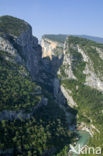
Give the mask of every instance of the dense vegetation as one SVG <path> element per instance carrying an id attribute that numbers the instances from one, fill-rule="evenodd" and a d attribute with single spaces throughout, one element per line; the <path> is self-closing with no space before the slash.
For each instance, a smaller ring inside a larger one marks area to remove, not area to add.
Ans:
<path id="1" fill-rule="evenodd" d="M 30 155 L 39 156 L 43 154 L 43 152 L 46 152 L 46 155 L 52 155 L 52 152 L 58 153 L 63 147 L 65 144 L 69 144 L 70 142 L 70 135 L 68 131 L 68 127 L 66 126 L 65 125 L 65 118 L 64 114 L 60 113 L 57 106 L 57 109 L 55 106 L 54 109 L 52 104 L 51 109 L 51 110 L 47 107 L 42 108 L 34 114 L 34 118 L 33 116 L 30 120 L 24 120 L 6 121 L 3 120 L 0 124 L 0 149 L 14 149 L 13 152 L 14 155 Z M 53 119 L 51 115 L 55 116 L 53 117 Z M 39 113 L 42 112 L 41 114 Z M 56 115 L 54 114 L 57 113 Z M 48 109 L 48 113 L 47 111 Z"/>
<path id="2" fill-rule="evenodd" d="M 92 36 L 84 35 L 74 35 L 81 38 L 85 38 L 86 39 L 91 40 L 98 43 L 103 43 L 103 38 L 99 37 Z"/>
<path id="3" fill-rule="evenodd" d="M 99 133 L 95 131 L 95 133 L 94 137 L 90 139 L 89 145 L 92 147 L 99 147 L 103 148 L 103 138 L 102 140 L 103 132 L 103 123 L 102 125 L 103 117 L 103 112 L 102 114 L 103 106 L 103 93 L 84 85 L 81 83 L 75 80 L 63 80 L 62 82 L 64 86 L 72 91 L 72 96 L 74 100 L 78 105 L 78 108 L 76 108 L 78 111 L 78 123 L 76 124 L 80 124 L 82 122 L 86 123 L 89 128 L 91 124 L 95 125 L 100 132 L 101 133 Z M 77 88 L 78 85 L 78 90 Z"/>
<path id="4" fill-rule="evenodd" d="M 32 115 L 30 119 L 27 118 L 23 119 L 19 116 L 20 120 L 16 119 L 11 121 L 9 120 L 4 120 L 0 121 L 0 150 L 4 151 L 7 150 L 11 150 L 11 154 L 9 155 L 30 155 L 39 156 L 46 152 L 46 155 L 52 155 L 54 152 L 56 156 L 63 148 L 65 148 L 66 143 L 67 145 L 71 142 L 72 138 L 72 134 L 68 131 L 68 125 L 66 119 L 65 114 L 63 110 L 59 108 L 58 104 L 54 102 L 52 95 L 49 91 L 47 91 L 45 87 L 42 88 L 35 83 L 31 81 L 29 74 L 23 64 L 17 64 L 12 56 L 6 52 L 2 51 L 0 51 L 0 111 L 7 110 L 12 110 L 17 111 L 24 110 L 26 114 L 27 113 L 29 112 L 33 112 L 33 108 L 38 105 L 43 95 L 44 96 L 49 99 L 48 100 L 48 105 L 44 106 L 44 105 L 36 110 Z"/>
<path id="5" fill-rule="evenodd" d="M 36 94 L 40 89 L 40 87 L 38 86 L 30 80 L 27 70 L 21 65 L 19 65 L 13 62 L 13 58 L 11 57 L 5 52 L 0 51 L 0 110 L 8 109 L 12 110 L 16 110 L 28 108 L 28 110 L 37 105 L 41 98 L 41 94 Z M 7 54 L 9 59 L 9 60 L 7 60 L 4 59 L 7 57 Z M 8 61 L 10 60 L 11 59 L 11 61 Z"/>
<path id="6" fill-rule="evenodd" d="M 85 68 L 86 63 L 83 61 L 83 57 L 82 56 L 78 51 L 71 48 L 70 47 L 69 51 L 72 57 L 72 61 L 73 65 L 72 66 L 72 70 L 74 74 L 78 80 L 78 81 L 83 82 L 85 82 L 85 74 L 83 74 L 83 72 Z"/>
<path id="7" fill-rule="evenodd" d="M 0 19 L 0 34 L 5 33 L 15 36 L 18 36 L 23 32 L 29 27 L 29 24 L 28 24 L 22 20 L 19 19 L 14 17 L 8 16 L 1 16 Z"/>
<path id="8" fill-rule="evenodd" d="M 66 38 L 68 35 L 63 35 L 59 34 L 57 35 L 51 34 L 47 34 L 43 36 L 43 38 L 47 38 L 51 40 L 63 43 L 65 42 Z"/>
<path id="9" fill-rule="evenodd" d="M 0 152 L 5 150 L 11 151 L 11 155 L 17 155 L 40 156 L 44 154 L 50 156 L 67 156 L 69 148 L 69 144 L 76 138 L 72 132 L 68 128 L 67 117 L 64 112 L 55 101 L 52 94 L 52 90 L 49 86 L 48 88 L 42 84 L 38 84 L 32 81 L 29 74 L 27 70 L 24 66 L 24 64 L 17 63 L 15 58 L 6 52 L 0 50 L 0 113 L 4 110 L 11 111 L 9 110 L 18 111 L 18 112 L 22 110 L 26 113 L 32 113 L 29 118 L 24 118 L 26 119 L 20 117 L 14 120 L 0 120 Z M 61 68 L 61 73 L 64 78 L 61 82 L 63 86 L 71 91 L 71 95 L 78 106 L 76 110 L 69 108 L 65 103 L 65 110 L 70 113 L 76 114 L 78 110 L 77 121 L 77 125 L 80 125 L 81 122 L 85 122 L 89 129 L 91 124 L 95 125 L 99 130 L 98 134 L 95 130 L 95 136 L 89 140 L 89 145 L 94 147 L 99 146 L 103 147 L 103 138 L 102 140 L 103 132 L 103 123 L 102 125 L 103 117 L 103 93 L 84 85 L 86 75 L 82 73 L 86 64 L 83 60 L 82 55 L 75 49 L 71 48 L 66 52 L 70 52 L 72 59 L 73 64 L 72 68 L 73 72 L 77 79 L 78 80 L 69 80 L 65 79 L 66 75 L 63 68 L 68 68 L 69 65 L 65 66 L 64 64 Z M 90 58 L 93 63 L 94 71 L 100 76 L 103 72 L 102 68 L 103 62 L 100 58 L 97 52 L 96 47 L 103 48 L 103 44 L 98 44 L 86 39 L 70 36 L 68 39 L 68 45 L 75 45 L 79 44 L 81 48 L 85 50 L 87 54 Z M 30 26 L 25 22 L 16 18 L 8 16 L 0 17 L 0 35 L 4 34 L 8 34 L 12 36 L 18 36 Z M 63 44 L 67 36 L 68 35 L 44 35 L 44 37 Z M 44 96 L 49 102 L 45 105 L 40 106 L 35 110 L 34 108 L 39 105 Z M 55 48 L 56 56 L 61 56 L 63 51 L 62 47 Z M 9 38 L 17 50 L 19 55 L 25 60 L 21 54 L 20 47 L 19 47 L 13 43 L 13 37 Z M 52 74 L 48 73 L 48 79 L 52 79 Z M 73 120 L 72 125 L 75 121 Z"/>
<path id="10" fill-rule="evenodd" d="M 93 71 L 101 80 L 103 76 L 103 61 L 101 57 L 99 55 L 97 51 L 97 48 L 100 48 L 102 53 L 103 48 L 103 44 L 99 44 L 89 40 L 71 36 L 71 37 L 68 38 L 68 43 L 69 47 L 67 51 L 67 53 L 70 53 L 70 57 L 72 58 L 72 69 L 73 73 L 77 79 L 76 80 L 70 79 L 68 79 L 65 75 L 66 73 L 63 74 L 64 78 L 63 76 L 64 79 L 61 80 L 62 85 L 67 89 L 69 89 L 71 92 L 71 96 L 72 96 L 74 101 L 77 103 L 78 107 L 74 108 L 78 111 L 77 120 L 77 128 L 82 122 L 85 123 L 88 129 L 91 129 L 91 125 L 94 125 L 97 129 L 93 130 L 95 135 L 90 139 L 88 144 L 89 144 L 90 147 L 101 147 L 103 150 L 103 138 L 102 140 L 103 132 L 103 123 L 102 125 L 103 117 L 103 92 L 101 92 L 88 86 L 84 85 L 86 76 L 83 72 L 85 68 L 85 66 L 87 62 L 84 62 L 82 55 L 79 53 L 77 48 L 76 47 L 77 43 L 79 45 L 81 49 L 83 49 L 85 53 L 89 58 L 89 59 L 91 62 L 91 64 L 87 63 L 90 67 L 90 69 L 92 65 L 94 69 Z M 61 68 L 63 72 L 63 68 L 67 68 L 68 66 L 66 67 L 62 65 Z"/>
<path id="11" fill-rule="evenodd" d="M 75 37 L 80 38 L 85 40 L 86 39 L 90 41 L 90 40 L 93 41 L 97 42 L 98 43 L 103 43 L 103 38 L 91 36 L 83 35 L 73 35 L 66 34 L 68 35 L 64 34 L 56 34 L 58 35 L 51 34 L 47 34 L 43 36 L 52 40 L 59 41 L 57 42 L 62 42 L 63 43 L 69 35 L 71 37 L 72 36 L 74 38 Z"/>
<path id="12" fill-rule="evenodd" d="M 68 41 L 69 45 L 72 44 L 77 45 L 78 43 L 80 47 L 84 50 L 86 54 L 90 59 L 96 74 L 98 75 L 100 79 L 102 78 L 103 74 L 103 67 L 102 69 L 103 63 L 103 59 L 100 57 L 98 51 L 97 53 L 97 48 L 99 48 L 99 50 L 103 51 L 103 44 L 101 44 L 85 39 L 80 38 L 78 37 L 74 37 L 72 36 L 68 38 Z M 79 62 L 81 61 L 81 63 L 79 63 L 79 65 L 80 68 L 84 68 L 85 66 L 84 64 L 86 63 L 81 60 L 80 59 L 79 60 L 77 55 L 81 55 L 82 54 L 78 53 L 79 52 L 72 49 L 69 50 L 69 51 L 73 57 L 74 56 L 77 60 L 78 59 Z M 75 62 L 77 62 L 76 60 Z M 78 68 L 77 66 L 76 68 Z M 78 71 L 80 71 L 79 69 Z M 76 75 L 76 72 L 75 73 Z"/>
<path id="13" fill-rule="evenodd" d="M 86 39 L 87 38 L 82 38 L 74 36 L 69 36 L 67 40 L 67 41 L 69 45 L 72 44 L 74 45 L 79 44 L 81 46 L 87 47 L 88 45 L 88 47 L 90 46 L 94 46 L 97 47 L 95 46 L 102 48 L 103 48 L 103 44 L 94 42 L 94 41 Z"/>

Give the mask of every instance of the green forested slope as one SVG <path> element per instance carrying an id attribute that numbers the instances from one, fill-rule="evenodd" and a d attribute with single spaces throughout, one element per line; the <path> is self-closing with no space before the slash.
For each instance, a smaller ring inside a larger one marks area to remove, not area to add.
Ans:
<path id="1" fill-rule="evenodd" d="M 19 120 L 17 119 L 11 121 L 9 120 L 4 120 L 0 121 L 0 151 L 11 150 L 11 154 L 9 155 L 30 155 L 39 156 L 43 154 L 43 152 L 46 152 L 46 155 L 52 155 L 52 152 L 56 153 L 60 152 L 65 145 L 70 143 L 72 137 L 69 131 L 68 130 L 68 123 L 67 125 L 65 114 L 62 109 L 60 109 L 58 104 L 54 102 L 52 95 L 52 94 L 47 91 L 45 87 L 41 87 L 31 80 L 30 76 L 23 64 L 19 64 L 14 61 L 12 56 L 6 52 L 2 51 L 0 51 L 0 112 L 4 111 L 5 110 L 9 112 L 9 111 L 13 110 L 18 112 L 22 110 L 26 113 L 28 113 L 32 112 L 33 114 L 31 117 L 30 119 L 25 119 L 25 120 L 20 117 L 19 116 Z M 44 106 L 44 105 L 37 109 L 33 112 L 33 109 L 38 105 L 41 100 L 41 99 L 44 95 L 48 100 L 48 105 Z M 10 59 L 6 59 L 6 55 L 8 58 Z"/>
<path id="2" fill-rule="evenodd" d="M 1 16 L 0 19 L 0 34 L 6 33 L 7 34 L 13 35 L 14 36 L 18 36 L 23 32 L 29 27 L 29 26 L 30 25 L 25 22 L 23 22 L 25 21 L 11 16 Z"/>
<path id="3" fill-rule="evenodd" d="M 82 55 L 78 50 L 76 47 L 78 45 L 84 51 L 86 55 L 92 63 L 93 69 L 92 73 L 98 77 L 98 79 L 102 80 L 103 72 L 102 63 L 103 65 L 103 60 L 99 55 L 97 51 L 97 48 L 101 48 L 101 54 L 103 50 L 103 45 L 90 41 L 89 40 L 71 36 L 71 37 L 68 38 L 67 42 L 68 48 L 65 55 L 70 54 L 71 61 L 72 61 L 71 65 L 74 76 L 75 74 L 76 79 L 68 79 L 65 72 L 64 68 L 66 68 L 69 70 L 68 66 L 64 66 L 62 65 L 60 70 L 64 72 L 64 74 L 62 75 L 58 75 L 62 77 L 61 84 L 65 87 L 63 88 L 68 89 L 71 91 L 71 95 L 74 101 L 77 103 L 78 107 L 74 108 L 78 111 L 77 120 L 77 126 L 78 128 L 81 123 L 85 123 L 85 124 L 90 131 L 92 126 L 93 126 L 97 129 L 92 129 L 92 130 L 94 134 L 89 141 L 89 146 L 92 147 L 101 147 L 103 150 L 103 138 L 102 140 L 103 132 L 103 122 L 102 124 L 103 118 L 103 92 L 99 90 L 93 88 L 85 84 L 87 74 L 83 72 L 86 66 L 86 64 L 89 64 L 88 67 L 92 67 L 91 66 L 89 63 L 90 62 L 85 62 Z M 92 83 L 92 78 L 91 80 L 91 85 Z"/>

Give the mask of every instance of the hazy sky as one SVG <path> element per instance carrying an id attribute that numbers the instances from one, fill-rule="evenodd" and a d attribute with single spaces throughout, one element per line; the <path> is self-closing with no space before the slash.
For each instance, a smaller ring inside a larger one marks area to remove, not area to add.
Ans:
<path id="1" fill-rule="evenodd" d="M 0 0 L 0 15 L 11 15 L 25 20 L 31 24 L 33 28 L 33 34 L 38 37 L 39 37 L 40 39 L 41 35 L 49 33 L 52 34 L 59 34 L 57 33 L 64 34 L 82 34 L 98 36 L 103 37 L 103 0 Z"/>

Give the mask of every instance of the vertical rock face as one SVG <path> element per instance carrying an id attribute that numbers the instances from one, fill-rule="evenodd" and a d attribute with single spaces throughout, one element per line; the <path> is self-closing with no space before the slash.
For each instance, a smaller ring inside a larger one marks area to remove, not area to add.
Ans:
<path id="1" fill-rule="evenodd" d="M 69 52 L 67 52 L 69 48 L 68 42 L 66 41 L 65 40 L 64 47 L 64 57 L 62 65 L 59 70 L 58 72 L 58 76 L 59 74 L 63 80 L 64 78 L 71 79 L 76 79 L 76 78 L 73 72 L 72 67 L 72 61 L 73 59 Z"/>
<path id="2" fill-rule="evenodd" d="M 53 94 L 57 102 L 61 104 L 62 102 L 62 104 L 66 102 L 66 100 L 63 94 L 62 93 L 60 85 L 60 81 L 57 77 L 57 75 L 59 71 L 59 69 L 62 64 L 64 56 L 64 43 L 61 42 L 57 40 L 56 41 L 48 38 L 48 36 L 44 37 L 46 36 L 44 35 L 41 42 L 42 50 L 43 65 L 46 72 L 49 72 L 49 77 L 52 73 L 52 80 L 51 78 L 52 84 Z"/>
<path id="3" fill-rule="evenodd" d="M 5 17 L 7 22 L 7 20 L 13 20 L 13 27 L 15 24 L 15 28 L 14 26 L 11 30 L 11 25 L 8 24 L 8 29 L 6 34 L 3 26 L 2 30 L 2 34 L 0 38 L 0 50 L 4 51 L 10 54 L 13 58 L 12 62 L 13 61 L 22 64 L 27 68 L 33 80 L 37 82 L 41 83 L 47 87 L 51 90 L 56 100 L 58 99 L 56 98 L 60 96 L 56 94 L 60 94 L 63 95 L 60 92 L 60 84 L 59 87 L 57 83 L 55 83 L 55 79 L 57 78 L 57 73 L 62 63 L 63 59 L 63 43 L 57 42 L 43 38 L 41 46 L 38 44 L 38 39 L 32 35 L 32 30 L 31 26 L 27 23 L 18 19 L 14 19 L 13 17 Z M 11 59 L 6 56 L 6 59 Z M 15 33 L 15 31 L 17 32 L 19 33 Z M 3 22 L 5 25 L 4 21 Z M 48 56 L 49 58 L 46 57 Z M 41 47 L 42 45 L 42 49 Z M 55 91 L 56 89 L 56 93 Z"/>
<path id="4" fill-rule="evenodd" d="M 101 69 L 103 63 L 102 62 L 102 57 L 101 55 L 103 54 L 102 49 L 103 47 L 99 48 L 100 45 L 99 44 L 93 45 L 95 44 L 90 41 L 88 46 L 88 41 L 81 39 L 80 41 L 78 38 L 72 37 L 68 37 L 65 43 L 65 49 L 64 54 L 65 52 L 63 63 L 60 69 L 59 74 L 60 76 L 61 74 L 62 79 L 72 79 L 82 81 L 80 80 L 79 79 L 81 74 L 81 77 L 85 77 L 83 81 L 84 81 L 84 84 L 96 89 L 103 91 L 103 72 L 102 67 Z M 83 40 L 84 42 L 82 46 L 82 44 Z"/>
<path id="5" fill-rule="evenodd" d="M 53 89 L 54 96 L 56 100 L 58 103 L 58 104 L 62 105 L 66 103 L 66 95 L 65 97 L 62 91 L 62 90 L 59 79 L 57 78 L 55 78 L 53 82 L 53 86 L 54 90 Z"/>
<path id="6" fill-rule="evenodd" d="M 17 62 L 22 62 L 22 60 L 17 51 L 14 47 L 12 43 L 9 41 L 7 36 L 5 35 L 3 36 L 1 36 L 0 39 L 0 49 L 1 51 L 5 51 L 9 54 L 12 55 Z M 7 56 L 6 57 L 7 59 Z M 9 58 L 8 57 L 8 59 L 9 59 Z"/>
<path id="7" fill-rule="evenodd" d="M 47 38 L 44 37 L 46 36 L 42 37 L 41 45 L 42 47 L 42 56 L 43 58 L 48 57 L 52 60 L 52 57 L 55 56 L 56 56 L 60 59 L 62 57 L 63 53 L 63 45 L 64 47 L 63 43 L 56 41 L 51 40 Z"/>
<path id="8" fill-rule="evenodd" d="M 41 56 L 42 54 L 40 45 L 38 44 L 38 40 L 37 38 L 32 36 L 32 29 L 30 25 L 29 28 L 18 37 L 15 41 L 17 44 L 18 45 L 21 47 L 22 51 L 22 55 L 23 55 L 25 59 L 25 63 L 27 67 L 30 72 L 33 79 L 34 80 L 38 79 L 40 77 L 38 77 L 41 65 L 40 66 L 41 60 Z"/>
<path id="9" fill-rule="evenodd" d="M 64 111 L 66 115 L 68 123 L 74 125 L 74 117 L 77 113 L 70 107 L 75 107 L 78 111 L 78 118 L 79 124 L 82 120 L 90 126 L 90 122 L 98 125 L 98 122 L 100 122 L 99 127 L 102 122 L 102 115 L 101 115 L 103 108 L 103 94 L 98 91 L 103 91 L 103 46 L 87 40 L 76 37 L 70 37 L 66 39 L 65 44 L 59 40 L 55 40 L 45 37 L 42 38 L 41 47 L 38 43 L 37 38 L 32 35 L 32 30 L 31 26 L 27 23 L 23 21 L 16 19 L 16 20 L 11 18 L 13 21 L 13 25 L 9 24 L 7 27 L 1 26 L 0 33 L 0 58 L 2 62 L 2 66 L 1 71 L 4 70 L 2 77 L 3 79 L 6 71 L 9 78 L 7 82 L 15 76 L 15 79 L 13 83 L 20 77 L 19 72 L 22 76 L 19 82 L 21 88 L 22 84 L 20 82 L 24 82 L 22 90 L 18 85 L 13 91 L 18 90 L 13 96 L 21 89 L 21 93 L 22 95 L 20 103 L 14 101 L 12 108 L 15 110 L 7 110 L 0 112 L 0 122 L 4 119 L 9 120 L 18 119 L 18 116 L 20 116 L 24 119 L 30 119 L 32 113 L 25 113 L 26 108 L 32 112 L 39 107 L 44 106 L 48 106 L 51 99 L 52 99 L 55 104 L 59 105 Z M 28 74 L 25 68 L 27 68 L 32 78 L 32 80 L 38 82 L 42 86 L 46 93 L 42 95 L 41 87 L 35 84 L 28 81 L 29 75 L 25 81 L 22 81 L 24 76 L 25 78 Z M 14 65 L 12 70 L 7 69 L 7 72 L 3 67 L 4 63 L 5 64 L 5 68 L 8 67 L 8 61 L 10 66 Z M 21 101 L 24 101 L 24 111 L 20 110 L 21 106 Z M 5 109 L 4 105 L 2 105 L 1 111 Z M 31 102 L 31 98 L 35 99 L 36 101 Z M 15 69 L 19 69 L 15 75 Z M 27 103 L 23 100 L 27 97 Z M 99 129 L 101 132 L 102 128 L 100 126 Z M 67 106 L 67 101 L 69 105 L 69 109 Z M 10 18 L 6 17 L 6 21 Z M 85 128 L 89 131 L 89 127 Z M 47 97 L 44 96 L 47 92 Z M 55 108 L 52 109 L 59 109 L 59 107 Z M 27 86 L 28 90 L 25 92 Z M 57 114 L 62 112 L 60 110 Z M 31 89 L 33 84 L 33 90 Z M 15 111 L 16 108 L 19 111 Z M 35 105 L 38 103 L 40 105 Z M 27 96 L 30 94 L 31 96 Z M 51 107 L 47 108 L 50 109 Z M 7 92 L 8 95 L 8 89 Z M 30 106 L 30 108 L 27 107 Z M 32 108 L 31 104 L 32 103 Z"/>
<path id="10" fill-rule="evenodd" d="M 102 69 L 103 63 L 103 56 L 102 58 L 103 52 L 103 44 L 99 44 L 86 39 L 81 38 L 72 36 L 71 36 L 66 39 L 65 45 L 64 58 L 64 59 L 62 64 L 58 73 L 59 77 L 61 77 L 61 84 L 62 84 L 61 88 L 63 93 L 66 98 L 69 105 L 70 106 L 74 108 L 78 111 L 77 120 L 77 126 L 79 130 L 85 130 L 89 132 L 92 136 L 91 143 L 95 142 L 96 146 L 99 142 L 99 140 L 97 144 L 94 140 L 95 140 L 94 134 L 101 140 L 103 125 L 102 123 L 101 125 L 101 121 L 103 118 L 101 111 L 103 108 L 103 67 Z M 96 127 L 97 131 L 96 131 L 94 130 L 96 129 L 91 127 Z"/>
<path id="11" fill-rule="evenodd" d="M 55 75 L 56 75 L 62 63 L 64 55 L 63 52 L 64 44 L 60 42 L 51 40 L 44 36 L 43 35 L 41 43 L 42 51 L 42 56 L 43 60 L 51 60 L 49 61 L 51 65 L 51 66 L 49 70 L 50 71 L 52 72 L 50 73 L 55 73 Z"/>
<path id="12" fill-rule="evenodd" d="M 32 35 L 32 30 L 31 26 L 27 23 L 19 19 L 16 19 L 12 17 L 6 16 L 6 17 L 0 19 L 0 20 L 2 19 L 3 26 L 4 23 L 3 29 L 2 26 L 0 28 L 1 32 L 0 43 L 0 50 L 5 51 L 10 54 L 14 57 L 16 58 L 16 62 L 18 60 L 23 64 L 25 64 L 27 68 L 31 74 L 31 75 L 33 79 L 34 80 L 38 79 L 38 74 L 40 70 L 41 66 L 40 67 L 42 53 L 40 45 L 38 45 L 38 39 Z M 7 24 L 7 30 L 4 29 L 5 27 L 5 20 Z M 9 25 L 9 20 L 14 22 L 11 22 Z M 13 23 L 13 27 L 12 25 Z M 7 31 L 7 34 L 6 32 Z"/>
<path id="13" fill-rule="evenodd" d="M 59 151 L 59 148 L 62 148 L 69 140 L 68 127 L 65 112 L 59 105 L 67 102 L 64 96 L 61 91 L 60 82 L 57 77 L 57 73 L 61 64 L 63 60 L 63 54 L 61 54 L 61 57 L 56 56 L 52 56 L 52 59 L 48 58 L 42 58 L 42 49 L 38 42 L 37 38 L 32 36 L 32 29 L 30 25 L 23 21 L 13 17 L 7 17 L 0 18 L 0 133 L 2 133 L 0 140 L 1 145 L 0 148 L 0 155 L 26 155 L 30 154 L 35 155 L 46 155 L 48 154 L 53 155 Z M 39 137 L 45 135 L 45 139 L 42 137 L 39 140 Z M 6 144 L 9 139 L 10 144 Z M 50 145 L 47 144 L 51 141 Z M 57 136 L 61 136 L 62 134 L 62 138 Z M 59 51 L 57 49 L 57 54 Z M 17 143 L 20 142 L 20 144 Z"/>

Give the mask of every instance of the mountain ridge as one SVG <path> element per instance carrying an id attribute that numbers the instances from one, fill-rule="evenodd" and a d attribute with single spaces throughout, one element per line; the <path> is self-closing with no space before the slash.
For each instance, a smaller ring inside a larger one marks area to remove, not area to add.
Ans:
<path id="1" fill-rule="evenodd" d="M 30 25 L 24 29 L 19 28 L 20 22 L 24 25 L 23 21 L 10 16 L 10 21 L 7 20 L 8 16 L 3 16 L 1 21 L 2 21 L 1 25 L 3 25 L 3 30 L 0 36 L 0 155 L 48 155 L 57 154 L 63 149 L 65 145 L 71 142 L 73 135 L 69 132 L 65 112 L 60 106 L 59 102 L 66 105 L 66 100 L 61 91 L 59 81 L 57 77 L 57 72 L 60 63 L 58 58 L 54 57 L 52 61 L 47 58 L 43 59 L 42 56 L 42 48 L 38 43 L 38 39 L 32 35 L 32 29 Z M 14 24 L 15 26 L 16 20 L 18 23 L 17 28 L 19 33 L 16 34 L 15 29 L 11 29 Z M 7 23 L 9 23 L 9 27 L 7 29 Z"/>
<path id="2" fill-rule="evenodd" d="M 88 145 L 98 146 L 102 146 L 103 139 L 102 138 L 103 134 L 102 130 L 103 128 L 102 121 L 103 117 L 102 113 L 103 107 L 102 101 L 103 101 L 102 85 L 103 81 L 103 72 L 102 68 L 103 60 L 103 44 L 98 43 L 78 37 L 72 36 L 67 37 L 60 35 L 61 36 L 52 35 L 52 42 L 49 37 L 44 35 L 40 46 L 38 43 L 38 39 L 32 35 L 32 29 L 30 25 L 24 29 L 19 28 L 20 23 L 25 24 L 20 18 L 17 26 L 19 34 L 15 34 L 15 29 L 11 29 L 12 25 L 16 23 L 16 19 L 10 16 L 11 22 L 6 20 L 9 24 L 8 29 L 5 29 L 7 24 L 2 22 L 3 27 L 5 27 L 0 35 L 0 107 L 0 154 L 18 155 L 59 156 L 66 156 L 69 151 L 69 145 L 77 142 L 76 139 L 80 137 L 77 135 L 78 130 L 87 131 L 91 136 Z M 9 18 L 5 16 L 1 18 Z M 8 144 L 6 143 L 8 138 Z"/>
<path id="3" fill-rule="evenodd" d="M 89 40 L 94 41 L 98 43 L 103 43 L 103 38 L 101 37 L 92 36 L 88 35 L 80 35 L 66 34 L 45 34 L 45 36 L 44 34 L 42 38 L 46 38 L 56 41 L 63 42 L 61 43 L 65 42 L 65 41 L 68 36 L 72 36 L 77 37 L 84 38 Z"/>

